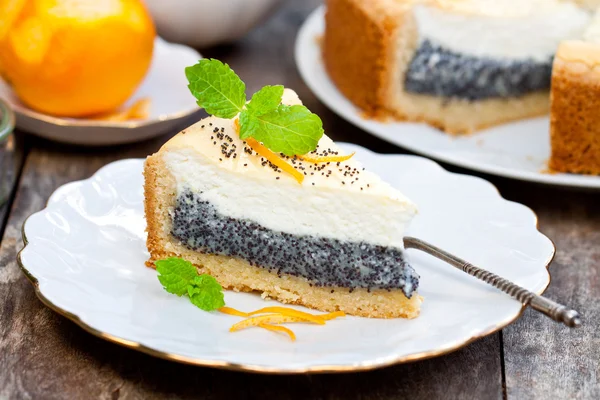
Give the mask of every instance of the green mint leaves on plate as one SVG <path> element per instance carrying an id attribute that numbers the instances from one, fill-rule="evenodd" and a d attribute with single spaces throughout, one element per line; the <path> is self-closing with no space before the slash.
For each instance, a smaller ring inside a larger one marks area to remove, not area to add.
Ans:
<path id="1" fill-rule="evenodd" d="M 188 286 L 188 294 L 192 303 L 202 309 L 207 311 L 219 309 L 225 305 L 223 292 L 220 284 L 211 276 L 206 274 L 195 276 Z"/>
<path id="2" fill-rule="evenodd" d="M 196 98 L 199 106 L 204 108 L 208 113 L 220 118 L 234 118 L 239 112 L 240 138 L 243 140 L 251 137 L 261 142 L 272 151 L 290 156 L 306 154 L 316 149 L 318 143 L 323 134 L 322 120 L 304 106 L 298 105 L 289 106 L 281 104 L 284 89 L 283 86 L 265 86 L 253 95 L 250 101 L 246 105 L 245 84 L 228 65 L 214 59 L 202 59 L 197 64 L 186 68 L 185 72 L 189 82 L 189 89 Z"/>
<path id="3" fill-rule="evenodd" d="M 220 308 L 225 305 L 223 291 L 221 285 L 211 276 L 206 274 L 198 275 L 196 268 L 193 264 L 180 258 L 173 257 L 163 260 L 159 260 L 155 262 L 157 272 L 159 273 L 158 279 L 166 291 L 179 296 L 188 295 L 192 303 L 203 310 L 208 311 L 212 311 Z"/>

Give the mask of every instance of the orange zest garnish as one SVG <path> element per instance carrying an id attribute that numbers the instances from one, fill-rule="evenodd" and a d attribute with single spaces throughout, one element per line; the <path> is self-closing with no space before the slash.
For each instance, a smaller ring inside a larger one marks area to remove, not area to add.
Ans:
<path id="1" fill-rule="evenodd" d="M 295 317 L 286 316 L 278 314 L 266 314 L 268 315 L 259 316 L 248 318 L 242 321 L 235 324 L 230 328 L 230 332 L 234 332 L 237 331 L 254 326 L 259 326 L 261 323 L 266 324 L 278 324 L 290 322 L 309 322 Z"/>
<path id="2" fill-rule="evenodd" d="M 287 328 L 277 325 L 279 324 L 295 322 L 314 323 L 314 324 L 323 325 L 328 321 L 340 317 L 345 316 L 345 312 L 339 311 L 318 315 L 316 315 L 285 307 L 274 306 L 272 307 L 265 307 L 248 313 L 229 307 L 221 307 L 218 311 L 225 314 L 243 317 L 250 317 L 235 324 L 230 328 L 230 332 L 233 332 L 252 327 L 259 327 L 273 331 L 283 332 L 289 335 L 293 342 L 296 338 L 294 332 Z"/>
<path id="3" fill-rule="evenodd" d="M 272 331 L 281 332 L 285 333 L 289 336 L 292 341 L 296 341 L 296 337 L 293 331 L 287 328 L 282 326 L 272 325 L 264 323 L 262 323 L 257 326 Z"/>
<path id="4" fill-rule="evenodd" d="M 267 148 L 260 143 L 256 140 L 252 138 L 244 139 L 248 145 L 257 153 L 284 171 L 292 175 L 298 182 L 298 183 L 302 183 L 304 179 L 304 175 L 297 170 L 278 155 Z M 236 122 L 237 125 L 237 119 Z"/>
<path id="5" fill-rule="evenodd" d="M 220 311 L 222 313 L 235 316 L 245 317 L 249 317 L 249 314 L 235 309 L 230 307 L 222 307 L 217 310 Z"/>
<path id="6" fill-rule="evenodd" d="M 351 154 L 343 156 L 319 156 L 313 157 L 309 155 L 302 155 L 296 156 L 301 160 L 312 163 L 337 162 L 342 162 L 347 160 L 351 158 L 355 155 L 355 152 L 351 153 Z"/>
<path id="7" fill-rule="evenodd" d="M 340 317 L 344 317 L 346 314 L 342 311 L 335 311 L 337 312 L 333 312 L 326 314 L 320 315 L 318 316 L 326 321 L 334 319 Z"/>
<path id="8" fill-rule="evenodd" d="M 315 315 L 293 309 L 289 308 L 281 307 L 267 307 L 248 313 L 249 316 L 253 316 L 259 314 L 270 313 L 274 313 L 279 314 L 285 316 L 293 317 L 301 319 L 318 324 L 323 325 L 325 324 L 325 319 L 318 315 Z"/>

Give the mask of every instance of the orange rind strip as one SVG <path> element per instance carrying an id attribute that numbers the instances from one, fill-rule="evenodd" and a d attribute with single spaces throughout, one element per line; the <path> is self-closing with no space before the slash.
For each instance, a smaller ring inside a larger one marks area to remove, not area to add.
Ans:
<path id="1" fill-rule="evenodd" d="M 248 313 L 229 307 L 223 307 L 218 310 L 225 314 L 249 318 L 235 324 L 230 328 L 230 332 L 233 332 L 252 327 L 260 327 L 268 330 L 282 332 L 288 334 L 291 340 L 295 341 L 296 337 L 293 331 L 287 328 L 276 325 L 291 322 L 302 322 L 323 325 L 328 321 L 336 318 L 345 316 L 345 312 L 339 311 L 318 315 L 316 315 L 293 309 L 284 307 L 272 306 L 274 307 L 265 307 Z M 266 315 L 255 316 L 259 314 L 264 314 Z"/>
<path id="2" fill-rule="evenodd" d="M 318 164 L 316 163 L 335 162 L 340 162 L 347 161 L 355 155 L 355 152 L 351 153 L 351 154 L 343 156 L 321 156 L 313 157 L 309 155 L 298 155 L 297 157 L 301 160 L 308 162 Z"/>
<path id="3" fill-rule="evenodd" d="M 281 157 L 264 146 L 256 140 L 251 138 L 244 139 L 248 145 L 257 153 L 278 167 L 282 170 L 290 174 L 301 184 L 304 179 L 304 175 L 289 164 L 283 159 Z"/>
<path id="4" fill-rule="evenodd" d="M 253 316 L 258 314 L 273 313 L 291 317 L 299 318 L 316 324 L 324 325 L 326 320 L 319 315 L 315 315 L 293 309 L 289 308 L 281 307 L 266 307 L 261 309 L 248 313 L 249 316 Z"/>
<path id="5" fill-rule="evenodd" d="M 296 337 L 293 331 L 285 327 L 276 325 L 272 325 L 264 323 L 262 323 L 258 325 L 260 327 L 271 331 L 280 332 L 286 333 L 290 338 L 292 341 L 296 341 Z"/>
<path id="6" fill-rule="evenodd" d="M 249 314 L 235 309 L 230 307 L 222 307 L 217 310 L 220 311 L 222 313 L 229 315 L 244 317 L 249 317 Z"/>
<path id="7" fill-rule="evenodd" d="M 346 314 L 342 311 L 335 311 L 337 312 L 333 312 L 326 314 L 319 315 L 319 317 L 325 320 L 326 321 L 332 320 L 339 317 L 344 317 Z"/>
<path id="8" fill-rule="evenodd" d="M 267 314 L 267 315 L 252 317 L 244 320 L 235 324 L 230 328 L 230 332 L 234 332 L 237 331 L 254 326 L 259 326 L 261 323 L 266 324 L 278 324 L 292 322 L 308 322 L 308 321 L 294 317 L 286 316 L 278 314 Z"/>

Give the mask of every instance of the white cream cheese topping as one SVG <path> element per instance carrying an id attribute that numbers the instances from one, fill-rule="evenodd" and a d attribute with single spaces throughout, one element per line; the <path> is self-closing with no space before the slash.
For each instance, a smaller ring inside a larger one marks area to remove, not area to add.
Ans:
<path id="1" fill-rule="evenodd" d="M 306 174 L 304 182 L 300 185 L 290 174 L 272 169 L 255 153 L 251 155 L 244 151 L 245 145 L 235 132 L 233 121 L 210 117 L 188 128 L 168 142 L 161 151 L 163 159 L 176 180 L 179 193 L 187 188 L 202 193 L 201 197 L 211 203 L 223 215 L 233 218 L 250 220 L 272 230 L 298 235 L 308 235 L 357 242 L 363 241 L 371 244 L 403 248 L 403 236 L 409 223 L 417 211 L 415 205 L 398 191 L 383 181 L 376 175 L 367 171 L 354 159 L 339 163 L 332 162 L 328 165 L 296 161 L 295 167 Z M 228 150 L 236 145 L 236 157 L 224 157 L 221 141 L 215 137 L 223 129 Z M 324 136 L 319 143 L 318 151 L 328 150 L 342 152 L 328 137 Z M 286 89 L 283 102 L 287 104 L 300 104 L 294 92 Z"/>

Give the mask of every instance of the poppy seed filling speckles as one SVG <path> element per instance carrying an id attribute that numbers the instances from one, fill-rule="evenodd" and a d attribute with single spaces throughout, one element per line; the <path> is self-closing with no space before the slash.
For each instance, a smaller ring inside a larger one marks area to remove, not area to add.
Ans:
<path id="1" fill-rule="evenodd" d="M 420 45 L 408 67 L 405 78 L 405 90 L 409 92 L 452 98 L 460 98 L 472 101 L 493 98 L 502 98 L 517 97 L 541 90 L 547 90 L 550 86 L 552 58 L 548 58 L 547 62 L 541 63 L 533 60 L 517 61 L 484 58 L 462 55 L 445 49 L 433 43 L 429 40 L 424 40 Z"/>
<path id="2" fill-rule="evenodd" d="M 230 218 L 219 214 L 215 207 L 190 190 L 186 190 L 179 194 L 172 215 L 172 235 L 191 250 L 215 254 L 242 258 L 254 266 L 268 269 L 271 273 L 303 277 L 316 286 L 342 287 L 352 289 L 358 288 L 381 289 L 401 289 L 409 299 L 416 290 L 420 278 L 407 262 L 401 249 L 373 245 L 365 243 L 342 242 L 334 239 L 292 235 L 288 233 L 273 231 L 250 221 Z"/>

